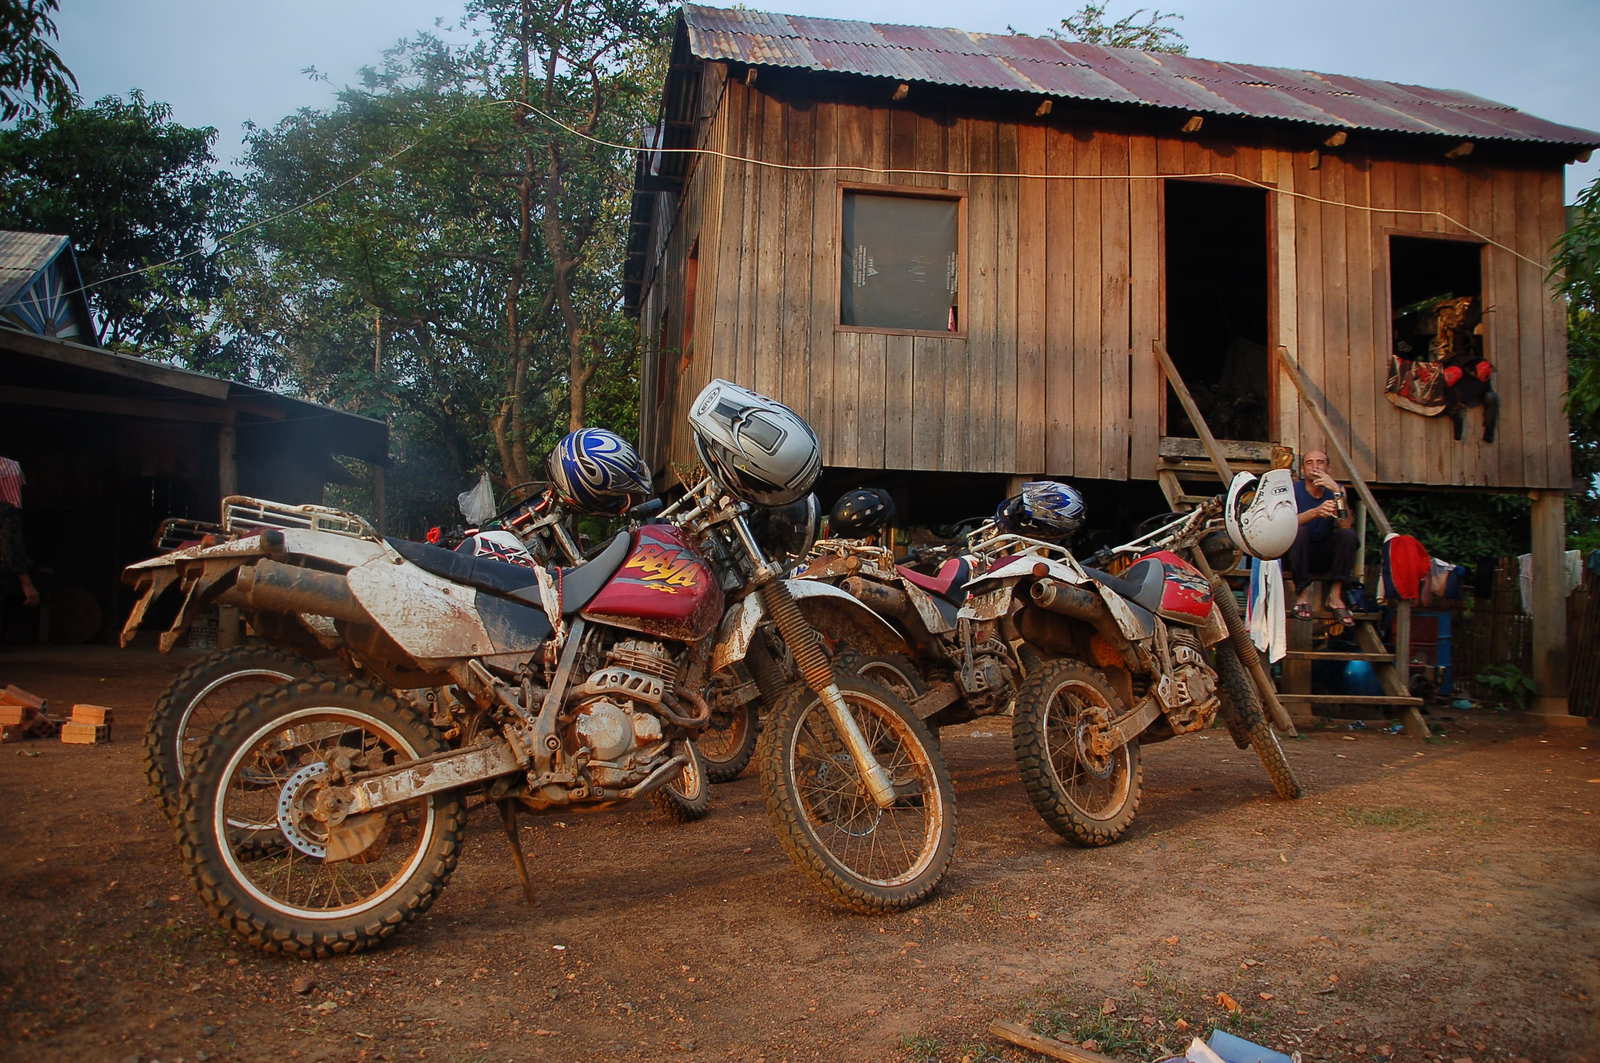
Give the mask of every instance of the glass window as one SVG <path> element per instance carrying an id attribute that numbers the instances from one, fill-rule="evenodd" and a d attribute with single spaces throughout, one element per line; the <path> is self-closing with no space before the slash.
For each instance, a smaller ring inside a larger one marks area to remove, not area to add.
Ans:
<path id="1" fill-rule="evenodd" d="M 840 321 L 842 325 L 889 329 L 958 332 L 958 199 L 846 191 L 843 198 Z"/>

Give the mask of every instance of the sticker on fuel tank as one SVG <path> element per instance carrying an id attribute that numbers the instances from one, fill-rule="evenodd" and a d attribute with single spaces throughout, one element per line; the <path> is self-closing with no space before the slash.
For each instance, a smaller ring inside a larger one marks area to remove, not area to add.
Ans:
<path id="1" fill-rule="evenodd" d="M 681 590 L 695 588 L 705 569 L 696 556 L 687 551 L 645 540 L 623 566 L 623 572 L 630 575 L 619 574 L 618 581 L 666 593 L 676 594 Z"/>

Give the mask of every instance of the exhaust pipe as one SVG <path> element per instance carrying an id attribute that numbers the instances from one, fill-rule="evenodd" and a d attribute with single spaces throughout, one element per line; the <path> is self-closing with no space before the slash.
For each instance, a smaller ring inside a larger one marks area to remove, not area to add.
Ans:
<path id="1" fill-rule="evenodd" d="M 1041 578 L 1030 587 L 1030 597 L 1034 603 L 1049 611 L 1088 623 L 1117 653 L 1128 670 L 1136 673 L 1142 670 L 1137 652 L 1121 630 L 1103 599 L 1096 593 L 1085 588 Z"/>
<path id="2" fill-rule="evenodd" d="M 857 576 L 851 576 L 842 581 L 842 589 L 859 601 L 878 612 L 893 617 L 912 630 L 918 630 L 922 624 L 920 618 L 906 593 L 898 589 Z"/>
<path id="3" fill-rule="evenodd" d="M 261 612 L 308 614 L 355 622 L 366 622 L 370 619 L 351 593 L 345 576 L 263 559 L 238 570 L 234 587 L 219 600 Z"/>

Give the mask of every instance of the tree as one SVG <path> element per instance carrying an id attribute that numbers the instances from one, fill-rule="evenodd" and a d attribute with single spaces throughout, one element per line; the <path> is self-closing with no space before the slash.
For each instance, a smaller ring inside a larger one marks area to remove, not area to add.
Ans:
<path id="1" fill-rule="evenodd" d="M 48 40 L 59 36 L 50 14 L 58 9 L 57 0 L 0 0 L 0 121 L 9 122 L 21 116 L 41 113 L 40 105 L 59 118 L 76 104 L 77 82 Z"/>
<path id="2" fill-rule="evenodd" d="M 224 273 L 203 251 L 237 219 L 237 180 L 216 169 L 211 149 L 217 131 L 174 124 L 168 104 L 147 102 L 137 90 L 126 99 L 111 96 L 55 117 L 32 114 L 12 129 L 0 131 L 0 228 L 65 234 L 72 240 L 106 346 L 144 353 L 152 349 L 211 342 L 204 326 L 209 303 L 227 286 Z M 152 272 L 134 272 L 169 260 L 179 260 Z"/>
<path id="3" fill-rule="evenodd" d="M 1600 431 L 1600 178 L 1581 190 L 1570 212 L 1571 223 L 1555 245 L 1550 279 L 1557 293 L 1567 300 L 1569 383 L 1567 406 L 1570 424 L 1574 478 L 1580 488 L 1568 504 L 1569 542 L 1578 547 L 1600 548 Z"/>
<path id="4" fill-rule="evenodd" d="M 1087 2 L 1081 10 L 1061 20 L 1062 31 L 1051 30 L 1051 35 L 1059 39 L 1068 39 L 1114 48 L 1134 48 L 1147 51 L 1186 55 L 1189 49 L 1182 41 L 1182 33 L 1169 22 L 1183 20 L 1183 15 L 1154 9 L 1143 23 L 1136 21 L 1147 12 L 1143 7 L 1112 23 L 1105 22 L 1110 1 L 1100 3 Z"/>
<path id="5" fill-rule="evenodd" d="M 313 399 L 393 419 L 398 454 L 437 481 L 444 466 L 458 479 L 487 464 L 506 485 L 540 477 L 537 459 L 571 425 L 592 421 L 625 431 L 636 418 L 636 334 L 621 308 L 621 265 L 633 156 L 555 127 L 544 114 L 605 141 L 633 142 L 647 121 L 666 45 L 658 8 L 635 0 L 470 3 L 468 25 L 476 37 L 464 47 L 425 34 L 399 44 L 326 110 L 305 110 L 247 136 L 246 179 L 256 225 L 225 257 L 234 282 L 219 311 L 219 327 L 249 345 L 248 363 L 262 380 L 297 386 Z M 391 470 L 390 499 L 405 497 L 406 470 Z"/>

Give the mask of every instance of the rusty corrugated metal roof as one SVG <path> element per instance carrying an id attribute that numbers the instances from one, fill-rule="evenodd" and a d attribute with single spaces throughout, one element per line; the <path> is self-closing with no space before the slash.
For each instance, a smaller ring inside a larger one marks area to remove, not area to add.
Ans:
<path id="1" fill-rule="evenodd" d="M 1018 35 L 989 35 L 950 29 L 892 25 L 687 5 L 682 9 L 691 51 L 699 58 L 868 76 L 988 90 L 1016 91 L 1066 99 L 1170 108 L 1192 112 L 1284 120 L 1337 128 L 1600 148 L 1600 133 L 1550 122 L 1468 93 L 1368 79 L 1234 63 Z"/>

